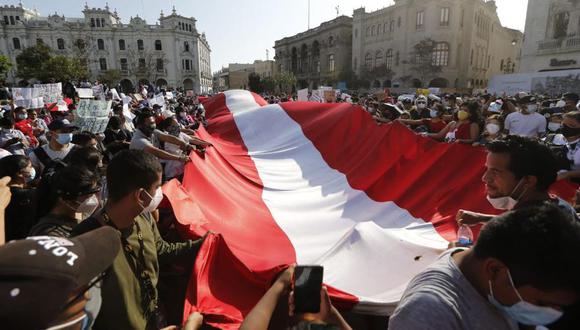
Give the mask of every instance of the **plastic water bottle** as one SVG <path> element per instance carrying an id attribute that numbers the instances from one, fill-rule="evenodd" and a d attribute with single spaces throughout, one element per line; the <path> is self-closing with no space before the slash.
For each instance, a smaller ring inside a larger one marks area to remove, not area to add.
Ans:
<path id="1" fill-rule="evenodd" d="M 464 224 L 459 227 L 457 234 L 459 246 L 471 246 L 473 243 L 473 233 L 469 226 L 468 226 Z"/>

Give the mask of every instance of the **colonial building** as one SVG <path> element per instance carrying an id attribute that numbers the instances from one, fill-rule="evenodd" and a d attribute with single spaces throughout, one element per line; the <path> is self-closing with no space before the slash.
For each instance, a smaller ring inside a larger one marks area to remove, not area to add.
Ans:
<path id="1" fill-rule="evenodd" d="M 321 85 L 336 85 L 341 79 L 341 72 L 350 71 L 350 66 L 352 54 L 352 18 L 345 16 L 340 16 L 333 20 L 323 23 L 319 26 L 302 33 L 275 41 L 275 52 L 276 70 L 281 73 L 290 72 L 296 76 L 298 88 L 316 88 Z"/>
<path id="2" fill-rule="evenodd" d="M 138 83 L 147 82 L 160 86 L 177 87 L 194 90 L 198 93 L 210 92 L 212 86 L 211 64 L 210 57 L 211 50 L 204 34 L 197 31 L 195 18 L 178 15 L 174 8 L 170 16 L 164 16 L 162 12 L 156 25 L 151 25 L 138 16 L 131 18 L 128 24 L 122 23 L 116 11 L 112 13 L 107 5 L 104 9 L 85 6 L 82 18 L 69 18 L 55 14 L 43 17 L 36 11 L 29 10 L 19 6 L 0 6 L 0 16 L 2 33 L 0 37 L 0 52 L 8 56 L 14 65 L 16 57 L 24 48 L 43 43 L 53 49 L 55 54 L 81 58 L 87 65 L 93 80 L 109 70 L 119 70 L 122 77 L 121 84 L 124 90 L 132 90 Z M 13 69 L 7 78 L 10 83 L 18 83 Z"/>
<path id="3" fill-rule="evenodd" d="M 503 27 L 497 15 L 495 1 L 475 0 L 395 0 L 393 5 L 376 11 L 367 13 L 364 8 L 355 10 L 353 16 L 352 51 L 352 67 L 357 76 L 370 82 L 371 87 L 441 87 L 464 88 L 485 88 L 490 77 L 495 74 L 510 73 L 517 70 L 523 36 L 521 32 Z"/>
<path id="4" fill-rule="evenodd" d="M 249 74 L 256 73 L 262 78 L 272 77 L 275 75 L 275 71 L 274 61 L 268 60 L 264 61 L 260 60 L 256 60 L 253 64 L 235 63 L 229 64 L 227 68 L 223 68 L 214 74 L 213 78 L 214 84 L 214 91 L 224 91 L 230 89 L 248 89 Z"/>
<path id="5" fill-rule="evenodd" d="M 580 69 L 580 2 L 573 0 L 529 0 L 525 28 L 525 40 L 522 52 L 521 72 L 532 72 L 568 69 Z"/>

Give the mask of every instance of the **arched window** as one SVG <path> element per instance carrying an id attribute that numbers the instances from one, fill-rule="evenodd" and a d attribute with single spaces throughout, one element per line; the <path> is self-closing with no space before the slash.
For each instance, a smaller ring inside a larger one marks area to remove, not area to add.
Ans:
<path id="1" fill-rule="evenodd" d="M 379 51 L 376 52 L 375 57 L 375 67 L 380 67 L 385 64 L 384 61 L 384 57 L 383 52 L 379 50 Z"/>
<path id="2" fill-rule="evenodd" d="M 185 52 L 189 52 L 190 50 L 189 44 L 188 41 L 184 41 L 184 50 Z"/>
<path id="3" fill-rule="evenodd" d="M 371 70 L 373 67 L 372 68 L 373 62 L 373 58 L 371 54 L 369 53 L 367 53 L 365 57 L 365 66 L 367 70 Z"/>
<path id="4" fill-rule="evenodd" d="M 143 49 L 144 51 L 144 44 L 143 40 L 139 39 L 138 41 L 137 39 L 137 46 L 138 50 L 142 51 Z"/>
<path id="5" fill-rule="evenodd" d="M 13 48 L 16 49 L 21 49 L 21 44 L 19 38 L 13 38 Z"/>
<path id="6" fill-rule="evenodd" d="M 118 41 L 119 45 L 119 50 L 123 51 L 124 50 L 126 49 L 126 44 L 124 39 L 121 39 Z"/>
<path id="7" fill-rule="evenodd" d="M 330 47 L 334 46 L 335 42 L 334 38 L 335 37 L 331 36 L 328 39 L 328 43 L 329 47 Z"/>
<path id="8" fill-rule="evenodd" d="M 155 40 L 154 44 L 155 48 L 155 50 L 160 51 L 162 50 L 162 45 L 161 40 Z"/>
<path id="9" fill-rule="evenodd" d="M 57 49 L 62 50 L 66 49 L 65 48 L 65 43 L 64 39 L 60 38 L 58 38 L 57 41 Z"/>
<path id="10" fill-rule="evenodd" d="M 449 44 L 444 42 L 441 42 L 436 44 L 432 55 L 432 64 L 436 66 L 448 66 L 449 62 Z"/>
<path id="11" fill-rule="evenodd" d="M 330 54 L 328 57 L 328 72 L 334 72 L 335 70 L 335 58 L 334 54 Z"/>
<path id="12" fill-rule="evenodd" d="M 393 64 L 393 51 L 392 49 L 388 49 L 386 53 L 386 68 L 388 71 L 392 70 Z"/>
<path id="13" fill-rule="evenodd" d="M 104 48 L 104 41 L 103 39 L 99 39 L 98 38 L 97 43 L 98 50 L 104 50 L 105 46 Z"/>

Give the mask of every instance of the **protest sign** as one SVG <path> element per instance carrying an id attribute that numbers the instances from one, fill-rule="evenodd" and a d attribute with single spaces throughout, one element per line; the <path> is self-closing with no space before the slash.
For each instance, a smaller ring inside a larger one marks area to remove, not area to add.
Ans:
<path id="1" fill-rule="evenodd" d="M 35 109 L 44 107 L 44 102 L 42 97 L 34 97 L 36 98 L 32 98 L 30 108 L 31 108 Z"/>
<path id="2" fill-rule="evenodd" d="M 77 109 L 74 124 L 84 131 L 89 131 L 96 134 L 104 132 L 109 120 L 109 112 L 112 102 L 110 101 L 82 99 L 79 103 Z"/>
<path id="3" fill-rule="evenodd" d="M 92 87 L 92 90 L 94 97 L 100 100 L 104 100 L 105 98 L 104 88 L 103 85 L 99 84 Z"/>
<path id="4" fill-rule="evenodd" d="M 314 102 L 318 102 L 322 103 L 323 101 L 323 92 L 320 90 L 313 90 L 311 96 L 309 100 Z"/>
<path id="5" fill-rule="evenodd" d="M 121 98 L 119 94 L 115 88 L 113 88 L 109 91 L 111 91 L 113 101 L 114 100 L 121 100 Z"/>
<path id="6" fill-rule="evenodd" d="M 33 86 L 34 88 L 32 97 L 42 97 L 45 104 L 50 103 L 56 103 L 62 94 L 62 83 L 55 83 L 53 84 L 34 84 Z"/>
<path id="7" fill-rule="evenodd" d="M 76 90 L 78 94 L 79 98 L 84 99 L 82 98 L 87 98 L 92 99 L 93 97 L 93 90 L 90 88 L 77 88 Z"/>
<path id="8" fill-rule="evenodd" d="M 174 97 L 172 92 L 167 92 L 166 91 L 165 96 L 168 100 L 172 100 Z"/>
<path id="9" fill-rule="evenodd" d="M 133 94 L 133 96 L 136 100 L 140 102 L 141 101 L 143 101 L 143 98 L 141 94 L 137 93 Z"/>
<path id="10" fill-rule="evenodd" d="M 32 103 L 32 88 L 12 88 L 12 94 L 14 103 L 16 106 L 20 106 L 28 108 L 30 108 Z"/>
<path id="11" fill-rule="evenodd" d="M 308 101 L 308 88 L 304 89 L 298 90 L 297 94 L 298 98 L 298 101 Z"/>

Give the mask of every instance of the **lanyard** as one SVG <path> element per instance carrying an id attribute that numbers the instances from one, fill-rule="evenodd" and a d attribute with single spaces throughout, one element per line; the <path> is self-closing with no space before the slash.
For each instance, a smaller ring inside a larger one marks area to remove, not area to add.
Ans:
<path id="1" fill-rule="evenodd" d="M 142 293 L 142 296 L 146 298 L 141 301 L 143 310 L 145 311 L 146 318 L 148 319 L 152 316 L 157 315 L 158 307 L 156 292 L 151 279 L 146 273 L 145 268 L 146 263 L 144 253 L 145 250 L 143 237 L 140 225 L 136 222 L 133 223 L 137 232 L 137 239 L 140 247 L 137 254 L 126 238 L 121 235 L 121 240 L 125 254 L 125 256 L 134 274 L 139 281 Z M 102 216 L 103 214 L 103 221 L 108 225 L 118 229 L 107 214 L 103 209 Z M 155 304 L 151 309 L 151 303 Z"/>

